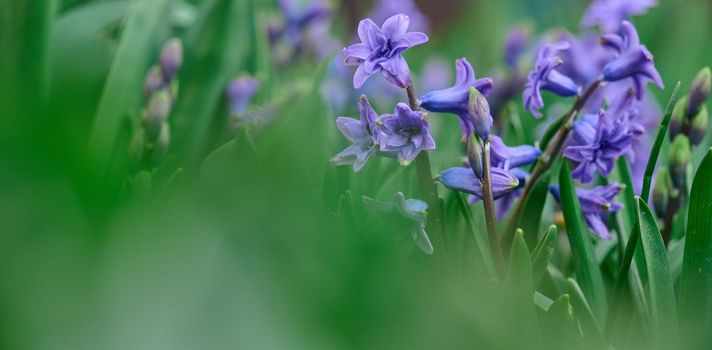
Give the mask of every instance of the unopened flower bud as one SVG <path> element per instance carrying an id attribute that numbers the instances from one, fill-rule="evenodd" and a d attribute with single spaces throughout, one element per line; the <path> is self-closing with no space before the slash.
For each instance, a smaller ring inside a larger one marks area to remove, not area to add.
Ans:
<path id="1" fill-rule="evenodd" d="M 679 99 L 675 105 L 672 113 L 670 122 L 669 127 L 669 133 L 671 141 L 674 138 L 683 131 L 683 125 L 687 122 L 685 116 L 685 111 L 687 103 L 687 96 L 684 96 Z"/>
<path id="2" fill-rule="evenodd" d="M 669 149 L 669 158 L 670 174 L 673 184 L 677 190 L 683 187 L 686 174 L 686 168 L 691 159 L 691 148 L 689 140 L 685 135 L 680 134 L 675 137 Z"/>
<path id="3" fill-rule="evenodd" d="M 707 107 L 703 105 L 700 111 L 693 118 L 691 123 L 689 136 L 690 142 L 693 146 L 701 143 L 704 138 L 708 128 L 709 124 L 709 117 Z"/>
<path id="4" fill-rule="evenodd" d="M 163 48 L 160 55 L 160 64 L 163 75 L 164 81 L 169 82 L 173 80 L 177 72 L 183 64 L 183 47 L 180 39 L 175 38 L 168 41 Z"/>
<path id="5" fill-rule="evenodd" d="M 447 169 L 439 174 L 438 181 L 448 188 L 477 196 L 479 199 L 484 197 L 481 179 L 477 178 L 471 169 L 459 167 Z M 519 179 L 508 171 L 500 168 L 491 168 L 492 184 L 492 191 L 495 200 L 513 191 L 519 187 Z"/>
<path id="6" fill-rule="evenodd" d="M 169 93 L 165 90 L 161 90 L 151 96 L 148 107 L 143 120 L 143 124 L 148 140 L 152 142 L 154 140 L 159 136 L 163 123 L 166 121 L 171 110 L 172 101 Z"/>
<path id="7" fill-rule="evenodd" d="M 691 119 L 697 115 L 709 97 L 712 86 L 712 74 L 709 67 L 705 67 L 698 73 L 693 82 L 688 95 L 689 96 L 687 104 L 687 117 Z"/>
<path id="8" fill-rule="evenodd" d="M 493 123 L 493 119 L 490 113 L 490 110 L 488 102 L 484 96 L 474 87 L 470 87 L 469 89 L 468 112 L 470 120 L 474 126 L 475 132 L 482 140 L 486 140 L 489 136 Z"/>
<path id="9" fill-rule="evenodd" d="M 241 76 L 230 81 L 227 87 L 226 92 L 227 97 L 231 114 L 235 115 L 246 112 L 254 95 L 260 87 L 260 82 L 252 77 L 245 75 L 246 76 Z"/>
<path id="10" fill-rule="evenodd" d="M 165 82 L 163 81 L 163 77 L 160 66 L 153 66 L 149 71 L 146 77 L 144 84 L 144 98 L 147 100 L 156 92 L 161 89 L 165 86 Z"/>
<path id="11" fill-rule="evenodd" d="M 482 143 L 476 138 L 471 135 L 470 136 L 467 141 L 467 156 L 470 167 L 474 173 L 478 178 L 482 179 L 484 174 L 483 165 L 484 164 L 483 151 Z"/>
<path id="12" fill-rule="evenodd" d="M 656 214 L 662 219 L 665 215 L 668 204 L 669 194 L 669 186 L 670 178 L 667 169 L 663 167 L 658 170 L 655 180 L 655 184 L 653 188 L 653 203 Z"/>

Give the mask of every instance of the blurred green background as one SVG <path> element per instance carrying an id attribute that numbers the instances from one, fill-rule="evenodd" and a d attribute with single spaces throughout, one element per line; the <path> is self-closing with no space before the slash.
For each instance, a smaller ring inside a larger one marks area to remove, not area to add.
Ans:
<path id="1" fill-rule="evenodd" d="M 503 300 L 465 265 L 445 273 L 432 269 L 403 245 L 404 228 L 368 219 L 359 205 L 361 194 L 386 198 L 399 190 L 415 196 L 413 170 L 399 168 L 387 160 L 378 160 L 357 176 L 347 168 L 332 168 L 327 160 L 345 145 L 333 124 L 337 114 L 355 115 L 355 108 L 333 112 L 322 98 L 318 84 L 328 72 L 328 63 L 306 58 L 283 69 L 272 63 L 264 25 L 277 13 L 271 0 L 170 1 L 166 0 L 101 1 L 0 0 L 0 328 L 0 349 L 178 349 L 495 348 L 510 349 L 521 345 L 526 328 L 513 310 L 518 307 Z M 445 1 L 418 1 L 434 23 L 430 42 L 407 53 L 412 69 L 419 73 L 427 58 L 437 55 L 450 61 L 465 55 L 483 77 L 502 67 L 502 43 L 509 26 L 528 20 L 539 33 L 556 26 L 576 32 L 586 1 L 557 0 Z M 171 120 L 174 137 L 167 157 L 152 175 L 128 180 L 125 164 L 127 139 L 142 107 L 143 78 L 166 40 L 174 36 L 182 38 L 186 49 L 179 96 Z M 704 0 L 661 0 L 658 6 L 634 21 L 652 54 L 668 88 L 680 79 L 686 87 L 699 68 L 710 63 L 712 34 L 712 2 Z M 252 73 L 264 82 L 254 104 L 280 101 L 274 108 L 275 122 L 258 134 L 238 133 L 235 139 L 222 129 L 228 113 L 223 95 L 225 84 L 238 73 Z M 434 172 L 457 164 L 460 154 L 456 119 L 434 120 L 439 149 L 434 157 Z M 359 16 L 369 8 L 367 2 L 353 1 L 336 13 L 333 31 L 347 45 Z M 94 138 L 90 135 L 97 122 L 106 127 Z M 669 90 L 655 91 L 662 102 L 669 94 Z"/>

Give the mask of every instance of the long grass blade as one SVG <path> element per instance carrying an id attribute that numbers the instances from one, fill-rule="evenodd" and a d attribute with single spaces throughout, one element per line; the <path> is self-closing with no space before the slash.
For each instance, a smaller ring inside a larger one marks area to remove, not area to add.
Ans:
<path id="1" fill-rule="evenodd" d="M 589 232 L 584 223 L 570 170 L 568 163 L 564 162 L 561 168 L 559 179 L 561 195 L 560 199 L 568 234 L 574 268 L 577 279 L 587 299 L 590 303 L 595 316 L 599 322 L 605 319 L 607 308 L 605 290 L 601 273 L 597 264 Z"/>
<path id="2" fill-rule="evenodd" d="M 659 349 L 672 349 L 677 347 L 678 331 L 677 313 L 672 280 L 665 247 L 655 217 L 642 199 L 638 197 L 636 205 L 638 228 L 641 235 L 641 241 L 647 266 L 652 328 L 652 334 L 655 338 L 652 343 Z"/>
<path id="3" fill-rule="evenodd" d="M 682 339 L 688 342 L 687 348 L 712 349 L 712 339 L 709 332 L 712 326 L 712 149 L 710 149 L 698 169 L 693 182 L 689 203 L 688 219 L 682 271 L 680 279 L 679 304 L 681 323 Z M 694 339 L 700 343 L 688 343 Z"/>

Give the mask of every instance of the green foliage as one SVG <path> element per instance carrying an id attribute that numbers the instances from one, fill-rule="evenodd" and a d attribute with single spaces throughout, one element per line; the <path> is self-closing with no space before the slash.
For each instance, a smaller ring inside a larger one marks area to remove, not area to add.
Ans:
<path id="1" fill-rule="evenodd" d="M 654 338 L 652 342 L 656 348 L 663 349 L 674 348 L 678 346 L 678 320 L 672 279 L 668 262 L 666 249 L 656 222 L 655 217 L 642 199 L 638 197 L 636 206 L 638 227 L 641 237 L 641 241 L 647 264 L 648 280 L 647 284 L 649 289 L 652 326 Z"/>
<path id="2" fill-rule="evenodd" d="M 709 348 L 710 343 L 707 331 L 712 323 L 712 279 L 712 216 L 710 212 L 712 205 L 712 150 L 710 150 L 698 169 L 691 189 L 688 223 L 686 234 L 684 256 L 682 272 L 680 279 L 679 306 L 682 322 L 681 329 L 686 346 L 697 349 Z"/>
<path id="3" fill-rule="evenodd" d="M 590 235 L 581 215 L 580 207 L 568 164 L 564 161 L 559 176 L 561 196 L 560 200 L 565 219 L 575 273 L 591 306 L 596 319 L 600 322 L 605 319 L 607 310 L 605 290 L 601 273 L 596 261 Z"/>

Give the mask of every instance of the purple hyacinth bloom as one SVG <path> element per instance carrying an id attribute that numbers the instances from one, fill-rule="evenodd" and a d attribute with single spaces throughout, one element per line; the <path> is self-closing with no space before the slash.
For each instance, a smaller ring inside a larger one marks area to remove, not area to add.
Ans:
<path id="1" fill-rule="evenodd" d="M 387 19 L 380 28 L 370 19 L 365 19 L 360 22 L 358 29 L 358 35 L 361 43 L 354 44 L 344 49 L 345 63 L 350 66 L 357 66 L 354 78 L 354 87 L 358 89 L 363 86 L 364 82 L 373 74 L 380 71 L 384 78 L 399 87 L 404 88 L 411 83 L 410 71 L 406 60 L 402 57 L 402 53 L 414 46 L 422 44 L 428 41 L 427 35 L 420 32 L 407 32 L 410 20 L 406 14 L 398 14 Z"/>
<path id="2" fill-rule="evenodd" d="M 556 54 L 560 51 L 569 49 L 570 45 L 566 41 L 561 41 L 556 43 L 544 45 L 539 51 L 533 69 L 529 74 L 523 95 L 523 102 L 526 110 L 530 111 L 535 117 L 540 118 L 541 116 L 540 110 L 543 108 L 544 104 L 541 94 L 541 90 L 546 90 L 563 97 L 577 96 L 580 93 L 581 87 L 573 81 L 573 79 L 555 69 L 565 62 Z"/>
<path id="3" fill-rule="evenodd" d="M 446 170 L 440 173 L 437 180 L 446 187 L 450 189 L 475 195 L 479 198 L 483 198 L 484 194 L 481 179 L 476 176 L 471 168 L 459 167 L 455 167 Z M 519 181 L 517 177 L 508 171 L 500 168 L 491 168 L 492 188 L 494 199 L 498 199 L 515 190 L 519 185 Z"/>
<path id="4" fill-rule="evenodd" d="M 331 159 L 331 163 L 335 165 L 353 165 L 353 171 L 359 172 L 370 158 L 375 154 L 378 141 L 376 130 L 376 120 L 378 116 L 369 103 L 366 97 L 362 96 L 359 101 L 360 120 L 347 117 L 339 117 L 336 122 L 339 130 L 352 144 Z"/>
<path id="5" fill-rule="evenodd" d="M 505 63 L 511 68 L 515 69 L 523 52 L 525 51 L 529 41 L 530 29 L 525 25 L 518 25 L 511 28 L 506 35 L 504 47 L 504 55 Z"/>
<path id="6" fill-rule="evenodd" d="M 234 115 L 246 112 L 249 106 L 251 99 L 260 87 L 259 81 L 249 76 L 245 75 L 234 79 L 229 83 L 226 92 L 227 98 L 229 105 L 230 113 Z"/>
<path id="7" fill-rule="evenodd" d="M 536 161 L 541 153 L 541 151 L 535 147 L 530 145 L 523 145 L 512 147 L 507 146 L 499 136 L 492 135 L 490 140 L 491 144 L 491 160 L 492 166 L 506 169 L 515 168 L 530 164 Z"/>
<path id="8" fill-rule="evenodd" d="M 502 219 L 506 214 L 520 195 L 526 183 L 526 179 L 529 177 L 529 172 L 518 168 L 514 168 L 509 170 L 511 174 L 515 176 L 519 181 L 519 185 L 511 192 L 501 197 L 499 200 L 495 202 L 495 209 L 497 219 Z"/>
<path id="9" fill-rule="evenodd" d="M 487 96 L 492 91 L 493 81 L 491 78 L 476 79 L 475 71 L 466 58 L 460 58 L 455 62 L 456 70 L 456 80 L 455 85 L 447 89 L 432 91 L 427 93 L 420 98 L 420 106 L 432 112 L 437 112 L 452 113 L 459 116 L 464 135 L 468 136 L 475 131 L 475 126 L 471 120 L 468 112 L 469 94 L 469 88 L 476 88 L 482 95 Z"/>
<path id="10" fill-rule="evenodd" d="M 402 13 L 408 15 L 411 20 L 411 29 L 420 32 L 427 32 L 429 29 L 429 20 L 420 10 L 414 0 L 377 0 L 377 1 L 373 9 L 368 13 L 367 17 L 372 19 L 377 23 L 382 23 L 391 16 Z"/>
<path id="11" fill-rule="evenodd" d="M 657 0 L 594 0 L 587 9 L 582 19 L 582 26 L 585 28 L 591 28 L 598 24 L 604 32 L 610 33 L 614 33 L 619 31 L 622 21 L 626 20 L 633 16 L 641 15 L 647 12 L 648 9 L 657 5 Z"/>
<path id="12" fill-rule="evenodd" d="M 592 181 L 594 173 L 597 169 L 603 176 L 607 176 L 612 170 L 616 159 L 620 156 L 631 152 L 633 137 L 631 129 L 627 120 L 621 118 L 613 120 L 605 111 L 601 110 L 596 128 L 593 132 L 589 122 L 582 120 L 575 125 L 573 138 L 584 144 L 568 146 L 564 151 L 564 155 L 578 164 L 572 172 L 573 177 L 585 183 Z"/>
<path id="13" fill-rule="evenodd" d="M 509 173 L 514 176 L 519 180 L 519 185 L 512 191 L 498 198 L 498 199 L 495 203 L 495 210 L 497 219 L 503 219 L 516 200 L 521 194 L 526 183 L 526 179 L 530 176 L 529 172 L 519 168 L 509 169 Z M 480 198 L 474 195 L 468 195 L 468 202 L 471 204 L 478 202 Z"/>
<path id="14" fill-rule="evenodd" d="M 375 122 L 379 125 L 378 141 L 381 151 L 388 154 L 396 154 L 399 161 L 402 165 L 408 165 L 422 151 L 435 149 L 435 143 L 429 131 L 429 126 L 424 112 L 414 111 L 407 105 L 403 103 L 398 103 L 395 108 L 393 115 L 384 115 Z"/>
<path id="15" fill-rule="evenodd" d="M 623 21 L 621 30 L 623 35 L 611 34 L 606 34 L 601 37 L 601 43 L 606 47 L 611 48 L 619 55 L 605 65 L 602 72 L 604 80 L 609 81 L 617 81 L 628 78 L 632 78 L 637 96 L 639 100 L 643 98 L 645 91 L 645 86 L 648 80 L 654 82 L 659 88 L 663 89 L 663 84 L 662 79 L 657 71 L 653 60 L 653 56 L 645 46 L 640 44 L 638 34 L 634 26 L 629 21 Z"/>
<path id="16" fill-rule="evenodd" d="M 612 200 L 622 191 L 623 187 L 619 184 L 611 184 L 604 186 L 600 186 L 589 189 L 576 188 L 576 194 L 579 200 L 582 212 L 587 225 L 595 234 L 604 239 L 612 239 L 605 221 L 607 215 L 619 211 L 624 206 Z M 560 199 L 560 190 L 558 186 L 552 185 L 549 190 L 558 202 Z"/>

